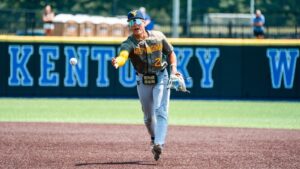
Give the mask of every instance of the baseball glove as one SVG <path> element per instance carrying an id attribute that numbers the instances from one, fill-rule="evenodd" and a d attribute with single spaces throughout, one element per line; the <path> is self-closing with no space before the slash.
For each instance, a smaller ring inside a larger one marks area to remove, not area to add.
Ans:
<path id="1" fill-rule="evenodd" d="M 177 91 L 190 93 L 191 92 L 186 89 L 186 85 L 184 79 L 180 73 L 176 73 L 178 74 L 171 74 L 170 77 L 169 81 L 168 88 L 173 89 L 175 89 Z"/>

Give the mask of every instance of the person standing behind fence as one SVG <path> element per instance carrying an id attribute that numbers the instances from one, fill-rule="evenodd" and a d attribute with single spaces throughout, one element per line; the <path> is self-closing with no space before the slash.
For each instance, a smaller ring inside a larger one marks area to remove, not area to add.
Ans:
<path id="1" fill-rule="evenodd" d="M 54 12 L 53 12 L 51 7 L 50 5 L 46 5 L 45 10 L 44 8 L 43 16 L 42 18 L 44 23 L 43 27 L 44 29 L 45 35 L 50 36 L 53 34 L 54 27 L 53 20 L 55 16 Z"/>
<path id="2" fill-rule="evenodd" d="M 253 32 L 255 37 L 259 39 L 265 38 L 264 37 L 264 30 L 265 18 L 263 14 L 262 14 L 260 10 L 256 10 L 256 13 L 254 18 L 253 19 Z"/>
<path id="3" fill-rule="evenodd" d="M 145 7 L 140 7 L 139 10 L 143 14 L 145 21 L 145 27 L 146 25 L 145 29 L 148 30 L 153 30 L 154 26 L 154 23 L 149 15 L 147 14 L 146 9 Z"/>

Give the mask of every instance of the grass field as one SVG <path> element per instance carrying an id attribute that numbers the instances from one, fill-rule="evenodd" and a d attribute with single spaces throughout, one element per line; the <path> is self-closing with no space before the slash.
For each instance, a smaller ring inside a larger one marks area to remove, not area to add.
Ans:
<path id="1" fill-rule="evenodd" d="M 213 126 L 230 127 L 272 128 L 293 129 L 300 129 L 300 102 L 264 101 L 216 101 L 194 100 L 171 100 L 170 106 L 169 123 L 173 125 Z M 138 99 L 24 99 L 0 98 L 0 121 L 4 122 L 69 122 L 92 123 L 130 124 L 143 124 L 143 117 Z"/>

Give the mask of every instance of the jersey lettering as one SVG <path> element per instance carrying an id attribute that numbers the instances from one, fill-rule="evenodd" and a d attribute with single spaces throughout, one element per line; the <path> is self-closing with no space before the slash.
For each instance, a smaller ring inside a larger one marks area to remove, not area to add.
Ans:
<path id="1" fill-rule="evenodd" d="M 155 60 L 153 66 L 154 67 L 161 67 L 161 58 L 155 58 Z"/>
<path id="2" fill-rule="evenodd" d="M 162 49 L 162 44 L 160 43 L 156 44 L 154 44 L 149 46 L 152 52 L 159 51 L 163 50 Z"/>
<path id="3" fill-rule="evenodd" d="M 141 46 L 134 48 L 134 54 L 137 55 L 142 55 L 142 54 L 147 52 L 148 53 L 152 53 L 157 51 L 161 51 L 162 49 L 162 44 L 160 43 L 158 44 L 154 44 L 147 46 Z"/>
<path id="4" fill-rule="evenodd" d="M 134 48 L 134 54 L 137 55 L 142 55 L 145 50 L 144 48 L 136 47 L 138 48 Z"/>

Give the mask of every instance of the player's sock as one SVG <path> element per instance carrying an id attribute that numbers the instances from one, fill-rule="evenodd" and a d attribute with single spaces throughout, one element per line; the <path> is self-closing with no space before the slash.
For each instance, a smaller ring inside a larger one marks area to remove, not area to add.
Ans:
<path id="1" fill-rule="evenodd" d="M 151 146 L 154 146 L 154 143 L 155 137 L 151 137 Z"/>

